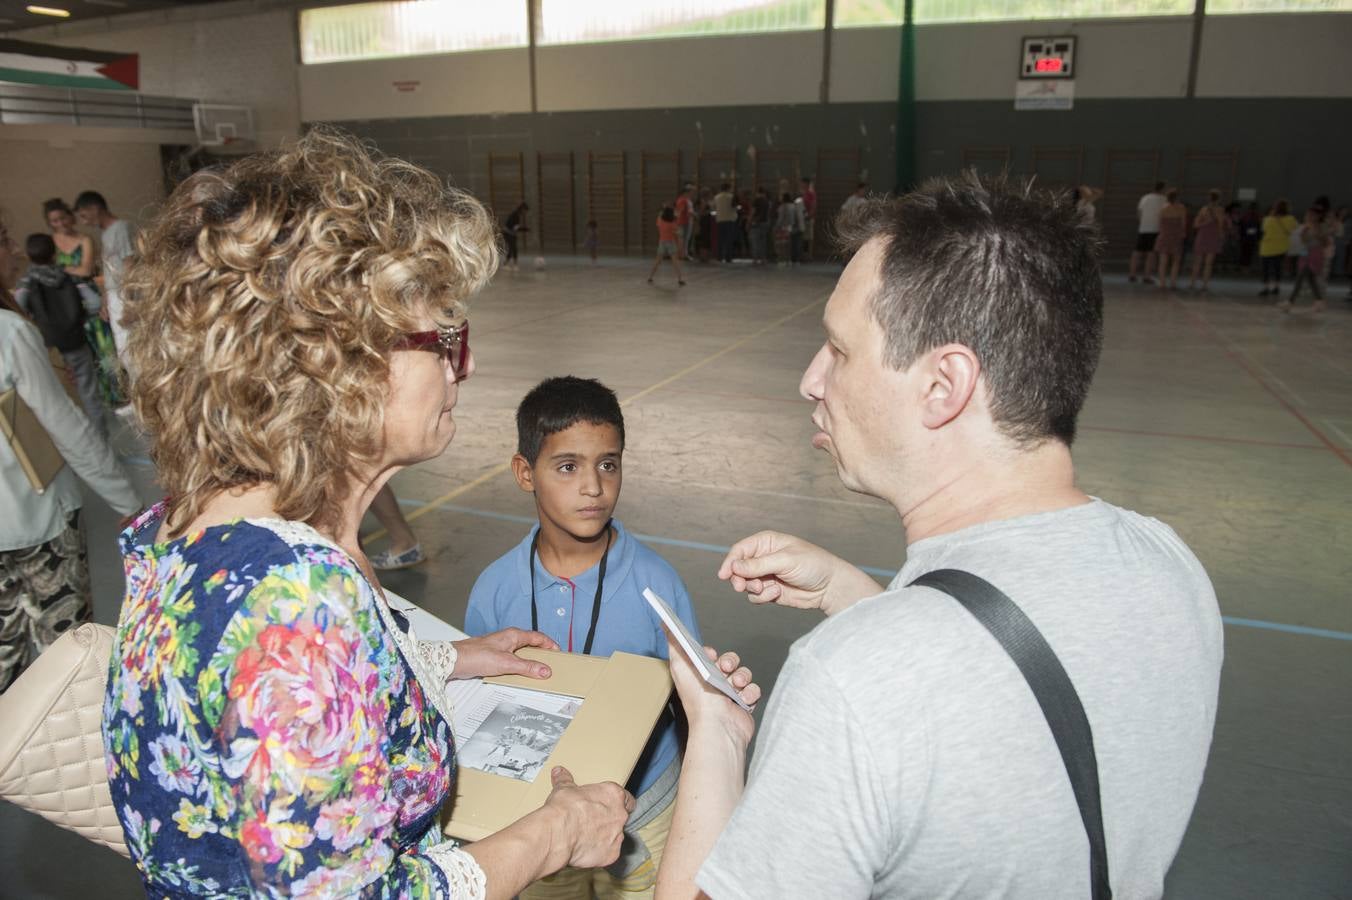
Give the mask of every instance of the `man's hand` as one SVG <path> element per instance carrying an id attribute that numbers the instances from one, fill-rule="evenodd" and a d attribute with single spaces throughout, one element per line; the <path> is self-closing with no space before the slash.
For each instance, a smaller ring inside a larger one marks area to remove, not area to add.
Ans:
<path id="1" fill-rule="evenodd" d="M 743 593 L 754 603 L 772 603 L 802 609 L 819 609 L 827 615 L 832 615 L 860 600 L 880 593 L 882 589 L 872 578 L 842 559 L 815 545 L 793 536 L 771 531 L 763 531 L 744 539 L 733 546 L 718 570 L 718 577 L 731 583 L 733 589 Z"/>
<path id="2" fill-rule="evenodd" d="M 693 736 L 707 728 L 720 728 L 743 749 L 749 744 L 754 732 L 754 721 L 750 713 L 738 706 L 723 693 L 705 682 L 697 669 L 668 631 L 669 664 L 673 680 Z M 719 655 L 711 647 L 703 647 L 708 660 L 714 661 L 739 692 L 744 702 L 753 707 L 760 698 L 762 692 L 759 685 L 753 683 L 751 671 L 742 665 L 737 653 L 729 651 Z"/>
<path id="3" fill-rule="evenodd" d="M 479 637 L 453 642 L 458 655 L 452 677 L 458 679 L 509 674 L 515 674 L 541 679 L 550 677 L 551 671 L 547 665 L 517 656 L 516 651 L 525 647 L 537 647 L 550 650 L 559 650 L 557 643 L 543 633 L 515 628 L 508 628 Z"/>

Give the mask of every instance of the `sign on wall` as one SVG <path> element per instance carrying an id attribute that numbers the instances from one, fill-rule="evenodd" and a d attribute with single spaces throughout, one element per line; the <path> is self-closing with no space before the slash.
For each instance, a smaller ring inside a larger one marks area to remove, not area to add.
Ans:
<path id="1" fill-rule="evenodd" d="M 61 87 L 121 90 L 137 90 L 139 86 L 139 55 L 132 53 L 107 52 L 89 49 L 48 45 L 18 40 L 0 39 L 0 81 Z"/>
<path id="2" fill-rule="evenodd" d="M 1074 94 L 1074 80 L 1047 81 L 1043 82 L 1022 80 L 1016 82 L 1014 109 L 1022 111 L 1057 110 L 1069 110 L 1073 108 Z"/>

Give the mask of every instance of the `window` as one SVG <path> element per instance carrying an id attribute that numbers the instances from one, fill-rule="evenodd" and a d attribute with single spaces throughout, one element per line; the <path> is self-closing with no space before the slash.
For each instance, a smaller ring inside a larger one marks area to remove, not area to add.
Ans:
<path id="1" fill-rule="evenodd" d="M 834 11 L 834 28 L 894 26 L 902 24 L 904 0 L 836 0 Z"/>
<path id="2" fill-rule="evenodd" d="M 1312 12 L 1352 12 L 1352 0 L 1207 0 L 1206 12 L 1218 14 Z"/>
<path id="3" fill-rule="evenodd" d="M 302 10 L 300 16 L 301 62 L 307 64 L 527 46 L 527 0 L 505 0 L 496 3 L 483 0 L 405 0 L 401 2 L 376 2 Z"/>
<path id="4" fill-rule="evenodd" d="M 539 44 L 559 44 L 707 35 L 823 29 L 825 24 L 825 0 L 590 0 L 584 3 L 577 0 L 540 0 Z"/>
<path id="5" fill-rule="evenodd" d="M 963 22 L 1007 20 L 1069 19 L 1184 15 L 1191 15 L 1194 10 L 1194 0 L 915 0 L 915 18 L 917 23 Z"/>

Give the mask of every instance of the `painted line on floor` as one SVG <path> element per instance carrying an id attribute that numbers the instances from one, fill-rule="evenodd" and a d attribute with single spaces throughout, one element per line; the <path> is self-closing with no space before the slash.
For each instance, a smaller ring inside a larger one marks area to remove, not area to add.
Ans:
<path id="1" fill-rule="evenodd" d="M 1347 447 L 1352 448 L 1352 437 L 1350 437 L 1332 420 L 1324 416 L 1323 421 L 1333 432 L 1337 434 Z"/>
<path id="2" fill-rule="evenodd" d="M 1350 468 L 1352 468 L 1352 455 L 1334 442 L 1294 405 L 1279 393 L 1256 369 L 1243 353 L 1224 337 L 1219 332 L 1207 319 L 1185 305 L 1175 297 L 1170 297 L 1171 301 L 1186 313 L 1196 329 L 1210 337 L 1222 350 L 1228 356 L 1250 375 L 1256 382 L 1292 415 L 1302 423 L 1314 436 Z"/>
<path id="3" fill-rule="evenodd" d="M 815 504 L 829 504 L 860 508 L 872 511 L 879 511 L 894 515 L 894 510 L 884 503 L 809 496 L 795 493 L 745 488 L 688 481 L 675 481 L 642 475 L 627 474 L 626 480 L 654 483 L 666 486 L 693 488 L 719 492 L 731 492 L 799 501 Z"/>
<path id="4" fill-rule="evenodd" d="M 1221 616 L 1225 625 L 1345 641 L 1352 641 L 1352 633 L 1315 627 L 1295 625 L 1243 617 Z M 633 536 L 646 544 L 654 544 L 709 552 L 724 555 L 732 548 L 726 546 L 640 533 L 630 532 Z M 531 526 L 537 523 L 536 517 L 502 513 L 447 503 L 438 507 L 444 511 Z M 898 571 L 876 567 L 860 566 L 861 570 L 872 576 L 882 578 L 889 583 Z M 417 500 L 401 498 L 399 504 L 416 509 L 426 509 L 429 505 Z"/>
<path id="5" fill-rule="evenodd" d="M 726 355 L 754 341 L 763 335 L 816 307 L 824 305 L 826 298 L 820 298 L 802 306 L 770 323 L 757 331 L 701 359 L 668 377 L 622 400 L 620 406 L 627 406 Z"/>
<path id="6" fill-rule="evenodd" d="M 1328 452 L 1324 445 L 1272 441 L 1244 438 L 1198 435 L 1184 433 L 1164 432 L 1103 426 L 1094 426 L 1080 425 L 1080 431 L 1086 431 L 1178 439 L 1204 442 L 1227 443 L 1289 449 L 1301 449 Z"/>
<path id="7" fill-rule="evenodd" d="M 726 546 L 634 532 L 630 532 L 632 536 L 647 544 L 655 544 L 680 548 L 704 551 L 724 555 L 731 550 L 731 546 Z M 536 517 L 502 513 L 454 504 L 446 503 L 438 508 L 448 512 L 454 512 L 472 516 L 532 526 L 538 522 Z M 889 579 L 895 576 L 895 570 L 861 566 L 860 569 L 868 574 Z M 400 505 L 424 511 L 430 505 L 416 500 L 399 498 Z M 379 535 L 373 532 L 372 536 L 364 537 L 363 541 L 372 541 Z M 414 514 L 410 514 L 408 518 L 412 519 Z"/>
<path id="8" fill-rule="evenodd" d="M 1222 620 L 1227 625 L 1275 631 L 1306 636 L 1310 636 L 1347 641 L 1352 641 L 1352 633 L 1314 627 L 1293 625 L 1241 617 L 1223 616 Z"/>
<path id="9" fill-rule="evenodd" d="M 800 307 L 768 324 L 755 332 L 742 338 L 620 401 L 620 407 L 627 406 L 693 372 L 754 341 L 767 333 L 800 315 L 825 303 L 827 298 L 823 297 Z M 435 509 L 448 503 L 479 486 L 510 470 L 510 463 L 502 463 L 485 472 L 468 483 L 461 485 L 434 499 L 424 506 L 414 509 L 406 518 L 411 521 Z M 386 535 L 383 527 L 369 535 L 366 540 L 374 541 Z"/>

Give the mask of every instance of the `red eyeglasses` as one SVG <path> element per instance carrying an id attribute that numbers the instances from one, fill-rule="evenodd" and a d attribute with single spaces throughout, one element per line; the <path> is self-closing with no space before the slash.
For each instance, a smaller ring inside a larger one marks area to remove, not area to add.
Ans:
<path id="1" fill-rule="evenodd" d="M 423 350 L 443 356 L 450 364 L 458 381 L 466 377 L 470 354 L 468 339 L 469 327 L 468 322 L 450 329 L 406 333 L 396 341 L 395 349 L 410 350 Z"/>

